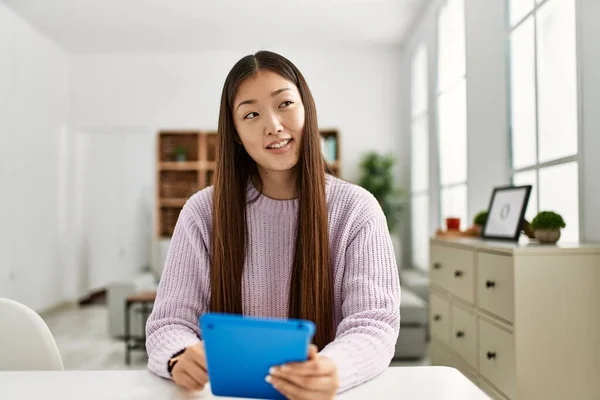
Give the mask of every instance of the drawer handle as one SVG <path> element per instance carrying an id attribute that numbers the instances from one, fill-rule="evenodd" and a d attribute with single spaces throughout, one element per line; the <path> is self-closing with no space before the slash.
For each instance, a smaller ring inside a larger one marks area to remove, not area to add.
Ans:
<path id="1" fill-rule="evenodd" d="M 465 336 L 465 333 L 462 331 L 457 331 L 456 333 L 456 337 L 459 338 L 461 338 Z"/>
<path id="2" fill-rule="evenodd" d="M 441 315 L 437 314 L 436 315 L 435 314 L 433 318 L 434 320 L 435 321 L 440 321 L 441 319 Z"/>
<path id="3" fill-rule="evenodd" d="M 488 351 L 487 354 L 487 358 L 488 360 L 495 359 L 496 357 L 496 352 L 494 352 Z"/>
<path id="4" fill-rule="evenodd" d="M 439 263 L 434 263 L 433 268 L 437 270 L 441 269 L 441 264 Z"/>
<path id="5" fill-rule="evenodd" d="M 463 274 L 463 272 L 459 270 L 456 270 L 454 274 L 455 278 L 456 276 L 457 278 L 462 276 Z"/>
<path id="6" fill-rule="evenodd" d="M 486 288 L 494 288 L 496 283 L 494 282 L 496 281 L 487 280 L 486 283 Z"/>

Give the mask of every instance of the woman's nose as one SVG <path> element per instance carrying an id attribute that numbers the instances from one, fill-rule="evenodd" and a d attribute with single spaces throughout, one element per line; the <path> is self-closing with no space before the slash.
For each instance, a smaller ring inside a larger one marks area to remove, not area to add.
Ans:
<path id="1" fill-rule="evenodd" d="M 274 135 L 283 131 L 283 127 L 277 115 L 276 114 L 272 114 L 269 118 L 266 118 L 267 122 L 267 123 L 265 127 L 265 134 L 268 135 Z"/>

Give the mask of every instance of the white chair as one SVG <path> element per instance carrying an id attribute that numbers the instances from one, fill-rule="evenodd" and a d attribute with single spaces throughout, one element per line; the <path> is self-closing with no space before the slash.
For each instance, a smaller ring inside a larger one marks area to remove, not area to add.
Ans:
<path id="1" fill-rule="evenodd" d="M 64 368 L 58 347 L 51 332 L 46 324 L 38 314 L 27 306 L 10 299 L 0 298 L 0 370 L 63 370 Z"/>

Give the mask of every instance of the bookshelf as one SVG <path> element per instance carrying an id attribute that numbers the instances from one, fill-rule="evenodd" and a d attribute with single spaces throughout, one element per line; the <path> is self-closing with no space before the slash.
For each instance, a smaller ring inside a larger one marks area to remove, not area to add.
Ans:
<path id="1" fill-rule="evenodd" d="M 321 146 L 323 155 L 333 174 L 339 177 L 341 173 L 340 146 L 339 134 L 337 130 L 333 129 L 320 130 L 321 136 Z"/>
<path id="2" fill-rule="evenodd" d="M 169 239 L 172 235 L 181 210 L 189 198 L 198 191 L 212 184 L 212 177 L 215 169 L 217 138 L 215 131 L 191 131 L 159 131 L 157 139 L 156 172 L 156 236 L 161 239 Z M 321 130 L 323 154 L 331 170 L 336 176 L 340 176 L 340 151 L 338 130 Z"/>
<path id="3" fill-rule="evenodd" d="M 157 166 L 156 177 L 157 181 L 156 192 L 157 199 L 156 204 L 157 212 L 156 235 L 160 238 L 170 238 L 172 234 L 181 210 L 189 198 L 195 193 L 205 187 L 210 185 L 215 166 L 216 156 L 216 132 L 202 131 L 159 131 L 157 141 Z"/>

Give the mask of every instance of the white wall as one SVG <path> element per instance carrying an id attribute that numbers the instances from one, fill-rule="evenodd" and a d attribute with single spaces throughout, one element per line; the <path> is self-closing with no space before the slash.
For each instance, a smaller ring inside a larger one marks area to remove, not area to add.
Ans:
<path id="1" fill-rule="evenodd" d="M 488 209 L 490 198 L 494 187 L 509 184 L 511 180 L 510 155 L 510 142 L 508 133 L 506 51 L 506 32 L 502 16 L 505 15 L 505 1 L 497 1 L 465 0 L 466 51 L 467 107 L 468 159 L 467 163 L 468 175 L 468 215 L 470 223 L 479 211 Z"/>
<path id="2" fill-rule="evenodd" d="M 216 129 L 221 91 L 226 75 L 238 59 L 259 49 L 250 49 L 211 51 L 205 53 L 185 54 L 74 55 L 70 94 L 71 104 L 71 124 L 77 131 L 145 131 L 152 135 L 162 129 Z M 401 145 L 402 68 L 400 48 L 387 46 L 362 46 L 312 49 L 287 48 L 270 48 L 285 56 L 297 65 L 307 80 L 316 101 L 320 126 L 324 128 L 338 128 L 341 134 L 342 177 L 353 181 L 359 177 L 358 164 L 363 153 L 370 150 L 399 154 Z M 151 261 L 160 264 L 165 253 L 155 244 L 155 253 Z M 153 265 L 158 271 L 161 265 Z"/>
<path id="3" fill-rule="evenodd" d="M 580 98 L 582 103 L 581 124 L 583 145 L 580 148 L 582 152 L 582 167 L 580 171 L 582 175 L 580 182 L 582 186 L 582 216 L 583 240 L 600 242 L 600 208 L 598 204 L 600 200 L 600 180 L 598 176 L 600 169 L 600 69 L 600 27 L 600 3 L 596 0 L 578 0 L 577 5 L 578 25 L 578 46 L 580 81 Z"/>
<path id="4" fill-rule="evenodd" d="M 1 162 L 0 185 L 2 192 L 0 199 L 1 220 L 0 239 L 0 296 L 8 295 L 39 311 L 64 300 L 62 255 L 59 250 L 59 211 L 63 205 L 59 203 L 59 137 L 68 124 L 68 78 L 70 65 L 68 55 L 60 48 L 26 23 L 0 2 L 0 136 Z"/>
<path id="5" fill-rule="evenodd" d="M 472 219 L 477 212 L 487 208 L 493 187 L 510 183 L 509 142 L 507 131 L 505 47 L 506 35 L 503 23 L 504 1 L 484 2 L 477 0 L 465 0 L 465 9 L 467 100 L 467 169 L 468 189 L 467 202 L 469 219 Z M 436 100 L 437 88 L 437 11 L 444 1 L 434 0 L 424 12 L 410 37 L 405 54 L 404 67 L 407 72 L 404 76 L 406 87 L 411 88 L 410 75 L 412 56 L 419 44 L 423 43 L 427 46 L 428 56 L 428 90 L 430 160 L 429 164 L 430 178 L 430 213 L 429 228 L 431 236 L 440 225 L 439 165 L 438 154 Z M 408 106 L 404 108 L 403 129 L 406 143 L 410 143 L 410 92 L 406 91 L 405 98 Z M 404 146 L 404 157 L 410 160 L 410 146 Z M 404 256 L 407 263 L 411 258 L 410 247 Z M 407 228 L 405 241 L 410 241 L 410 232 Z M 410 174 L 405 177 L 408 186 L 410 178 Z"/>
<path id="6" fill-rule="evenodd" d="M 112 278 L 105 271 L 95 271 L 91 257 L 95 228 L 89 218 L 98 210 L 90 209 L 89 163 L 96 150 L 94 136 L 106 134 L 124 135 L 126 143 L 128 133 L 145 134 L 152 145 L 154 133 L 161 129 L 215 129 L 222 85 L 227 72 L 240 57 L 258 49 L 217 51 L 195 54 L 83 55 L 71 57 L 24 22 L 5 6 L 0 7 L 0 105 L 1 149 L 12 149 L 1 160 L 0 185 L 7 188 L 0 209 L 4 229 L 0 231 L 0 293 L 24 302 L 37 310 L 47 309 L 64 300 L 73 300 L 113 279 L 124 279 L 141 266 L 146 243 L 116 243 L 113 250 L 122 254 L 133 251 L 136 262 L 122 270 L 115 262 L 110 266 L 117 271 Z M 342 135 L 341 149 L 343 177 L 352 180 L 358 178 L 358 162 L 363 152 L 370 150 L 398 153 L 400 144 L 401 70 L 401 51 L 396 47 L 355 46 L 314 49 L 275 49 L 294 61 L 306 77 L 316 99 L 321 127 L 337 127 Z M 151 199 L 141 199 L 124 189 L 125 203 L 153 204 L 153 190 L 143 189 Z M 123 152 L 105 153 L 107 166 L 123 160 Z M 132 167 L 132 175 L 125 179 L 146 182 L 146 173 Z M 101 187 L 113 187 L 112 177 L 93 183 Z M 152 233 L 152 225 L 138 219 L 140 225 Z"/>
<path id="7" fill-rule="evenodd" d="M 259 49 L 242 49 L 190 54 L 94 55 L 74 55 L 71 91 L 72 124 L 80 129 L 114 127 L 148 127 L 156 130 L 169 128 L 216 129 L 221 91 L 227 73 L 238 59 Z M 353 179 L 357 177 L 357 163 L 361 153 L 369 149 L 384 151 L 396 151 L 400 148 L 401 64 L 401 52 L 397 47 L 357 46 L 314 49 L 275 49 L 295 63 L 306 78 L 315 98 L 321 127 L 338 127 L 342 136 L 341 146 L 344 178 Z"/>
<path id="8" fill-rule="evenodd" d="M 427 53 L 428 117 L 429 141 L 429 221 L 422 221 L 423 224 L 427 223 L 429 233 L 433 234 L 438 225 L 440 205 L 440 198 L 438 189 L 439 169 L 437 156 L 437 142 L 434 134 L 437 128 L 437 119 L 434 113 L 436 88 L 434 83 L 436 71 L 435 64 L 436 59 L 435 54 L 436 49 L 435 10 L 433 4 L 424 10 L 423 15 L 416 21 L 413 31 L 407 42 L 402 67 L 403 72 L 402 77 L 403 93 L 401 114 L 402 134 L 402 145 L 400 155 L 403 161 L 403 172 L 401 176 L 401 185 L 410 189 L 411 179 L 410 167 L 412 163 L 411 146 L 411 112 L 412 68 L 413 56 L 420 44 L 425 44 Z M 403 249 L 403 266 L 412 267 L 412 245 L 411 217 L 409 208 L 409 213 L 405 213 L 402 233 Z"/>
<path id="9" fill-rule="evenodd" d="M 0 152 L 0 183 L 1 187 L 0 206 L 0 297 L 9 296 L 9 290 L 11 275 L 10 267 L 12 267 L 12 214 L 9 205 L 13 203 L 13 191 L 9 188 L 11 152 L 6 151 L 11 147 L 13 138 L 7 133 L 12 131 L 14 110 L 13 101 L 13 70 L 14 48 L 12 22 L 14 18 L 0 2 Z"/>
<path id="10" fill-rule="evenodd" d="M 511 183 L 510 156 L 510 141 L 508 125 L 508 114 L 507 33 L 504 23 L 506 1 L 483 2 L 479 0 L 465 0 L 468 149 L 468 214 L 471 219 L 480 210 L 487 209 L 492 187 Z M 583 161 L 580 169 L 582 228 L 581 241 L 600 241 L 600 209 L 597 205 L 600 198 L 600 182 L 596 175 L 600 168 L 600 113 L 600 95 L 598 91 L 600 84 L 600 26 L 597 22 L 600 17 L 600 3 L 596 0 L 577 0 L 578 53 L 581 112 L 581 141 L 580 146 Z M 431 235 L 440 226 L 438 181 L 439 173 L 437 142 L 437 118 L 435 113 L 436 51 L 437 11 L 445 0 L 433 0 L 415 27 L 407 46 L 404 67 L 409 73 L 412 54 L 420 43 L 426 43 L 429 51 L 429 69 L 430 181 L 432 189 L 430 195 L 430 229 Z M 409 110 L 409 106 L 403 108 L 403 129 L 407 132 L 405 140 L 410 140 Z M 410 76 L 408 72 L 404 77 L 406 86 L 410 87 Z M 410 97 L 407 92 L 404 100 L 410 104 Z M 410 150 L 406 149 L 405 156 L 410 157 Z"/>

